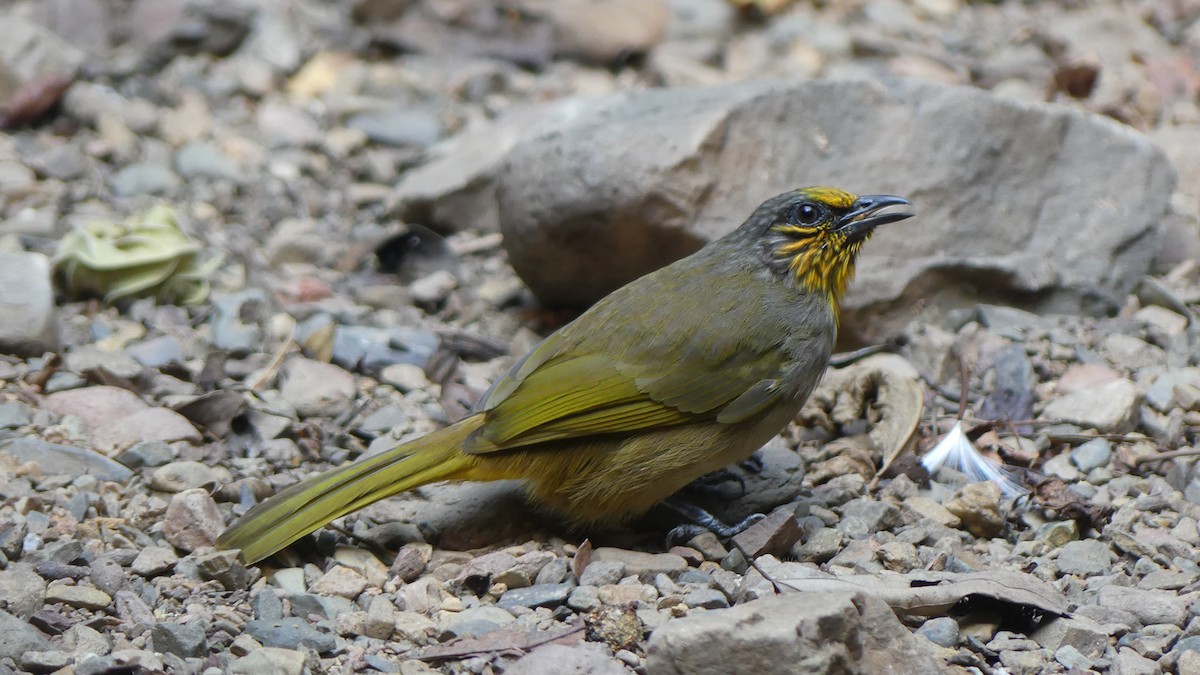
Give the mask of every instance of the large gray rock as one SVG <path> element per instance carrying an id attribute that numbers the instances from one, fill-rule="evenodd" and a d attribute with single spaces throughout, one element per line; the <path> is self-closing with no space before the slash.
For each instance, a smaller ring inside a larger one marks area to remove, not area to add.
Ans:
<path id="1" fill-rule="evenodd" d="M 50 263 L 46 256 L 35 253 L 0 253 L 0 353 L 22 356 L 33 356 L 57 349 L 58 341 Z"/>
<path id="2" fill-rule="evenodd" d="M 788 594 L 758 600 L 726 609 L 703 612 L 669 622 L 651 634 L 645 670 L 655 675 L 681 674 L 702 675 L 742 672 L 765 674 L 856 673 L 925 674 L 942 672 L 925 642 L 908 631 L 883 601 L 853 592 Z"/>
<path id="3" fill-rule="evenodd" d="M 1056 106 L 1024 103 L 998 98 L 980 90 L 912 82 L 802 81 L 745 83 L 711 88 L 646 91 L 612 97 L 515 143 L 497 177 L 498 218 L 512 265 L 542 301 L 556 305 L 584 305 L 638 276 L 686 254 L 740 224 L 764 198 L 795 187 L 826 183 L 857 192 L 894 193 L 912 198 L 917 219 L 882 229 L 865 249 L 852 290 L 843 307 L 845 324 L 860 337 L 873 337 L 902 325 L 923 306 L 943 312 L 983 301 L 1062 311 L 1108 309 L 1148 268 L 1155 250 L 1155 231 L 1176 182 L 1173 168 L 1153 143 L 1118 122 Z"/>

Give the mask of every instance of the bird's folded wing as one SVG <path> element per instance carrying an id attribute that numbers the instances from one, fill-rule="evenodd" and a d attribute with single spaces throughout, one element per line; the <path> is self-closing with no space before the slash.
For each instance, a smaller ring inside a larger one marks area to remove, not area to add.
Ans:
<path id="1" fill-rule="evenodd" d="M 709 354 L 701 358 L 693 355 L 682 362 L 635 364 L 619 362 L 605 355 L 539 357 L 536 365 L 518 364 L 505 379 L 519 377 L 519 382 L 501 381 L 485 399 L 482 409 L 486 411 L 484 425 L 463 445 L 467 453 L 480 454 L 545 442 L 599 434 L 625 432 L 714 420 L 725 423 L 740 421 L 767 407 L 780 394 L 775 384 L 781 370 L 777 349 L 742 350 L 729 355 Z"/>

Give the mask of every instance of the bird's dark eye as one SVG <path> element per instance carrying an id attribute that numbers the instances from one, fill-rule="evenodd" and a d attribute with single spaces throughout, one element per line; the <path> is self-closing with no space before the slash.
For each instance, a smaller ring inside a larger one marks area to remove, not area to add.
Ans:
<path id="1" fill-rule="evenodd" d="M 820 208 L 810 202 L 803 202 L 793 207 L 789 220 L 798 225 L 813 225 L 819 221 L 822 213 Z"/>

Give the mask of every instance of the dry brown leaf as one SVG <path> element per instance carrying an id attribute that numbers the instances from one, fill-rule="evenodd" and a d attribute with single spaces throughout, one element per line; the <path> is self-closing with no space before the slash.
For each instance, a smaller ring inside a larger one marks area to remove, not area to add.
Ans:
<path id="1" fill-rule="evenodd" d="M 873 445 L 868 437 L 863 434 L 846 438 L 836 439 L 826 444 L 823 450 L 831 456 L 812 465 L 804 477 L 807 484 L 820 485 L 839 476 L 851 474 L 858 474 L 866 481 L 873 479 L 876 474 Z"/>
<path id="2" fill-rule="evenodd" d="M 1052 614 L 1062 616 L 1068 613 L 1068 603 L 1066 597 L 1052 586 L 1029 574 L 1006 570 L 988 570 L 979 572 L 964 573 L 918 571 L 906 574 L 856 575 L 841 577 L 788 579 L 778 578 L 773 579 L 782 586 L 803 592 L 815 592 L 853 590 L 877 597 L 895 610 L 922 616 L 934 616 L 943 614 L 968 597 L 980 596 L 1003 603 L 1030 607 Z"/>
<path id="3" fill-rule="evenodd" d="M 579 546 L 572 561 L 572 572 L 577 580 L 581 578 L 582 574 L 586 568 L 592 561 L 593 546 L 589 539 L 585 539 Z"/>
<path id="4" fill-rule="evenodd" d="M 875 354 L 842 369 L 829 371 L 800 414 L 800 419 L 820 424 L 825 420 L 837 425 L 845 425 L 864 418 L 871 422 L 869 436 L 873 444 L 882 454 L 881 466 L 885 468 L 900 454 L 913 448 L 923 409 L 923 391 L 917 370 L 904 358 L 895 354 Z"/>

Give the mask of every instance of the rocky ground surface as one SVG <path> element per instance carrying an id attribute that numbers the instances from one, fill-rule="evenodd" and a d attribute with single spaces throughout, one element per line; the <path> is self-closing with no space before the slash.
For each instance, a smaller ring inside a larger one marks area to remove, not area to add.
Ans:
<path id="1" fill-rule="evenodd" d="M 1082 3 L 643 0 L 412 1 L 9 0 L 0 4 L 0 482 L 0 672 L 317 672 L 696 673 L 857 671 L 1200 673 L 1200 344 L 1193 312 L 1200 303 L 1200 4 L 1187 0 Z M 665 545 L 671 518 L 654 516 L 623 531 L 579 532 L 525 507 L 514 484 L 434 486 L 366 508 L 261 566 L 248 567 L 210 545 L 227 522 L 295 478 L 437 428 L 459 417 L 492 379 L 571 312 L 541 310 L 536 300 L 584 303 L 621 281 L 694 249 L 776 190 L 817 181 L 913 197 L 919 217 L 871 242 L 845 316 L 848 345 L 888 339 L 895 349 L 832 371 L 798 422 L 744 466 L 692 493 L 724 516 L 771 515 L 730 542 L 709 535 Z M 1015 496 L 946 468 L 929 476 L 911 458 L 933 446 L 959 417 L 979 450 L 1007 462 L 1032 492 Z"/>

